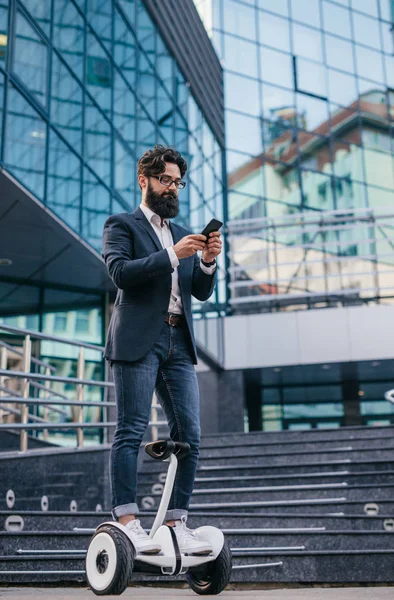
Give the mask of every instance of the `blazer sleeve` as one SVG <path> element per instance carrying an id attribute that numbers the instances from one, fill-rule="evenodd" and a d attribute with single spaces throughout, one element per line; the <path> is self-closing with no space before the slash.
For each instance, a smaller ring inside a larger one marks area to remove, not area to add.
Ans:
<path id="1" fill-rule="evenodd" d="M 121 289 L 128 289 L 138 284 L 169 273 L 173 271 L 168 253 L 166 249 L 161 250 L 151 254 L 147 257 L 136 259 L 133 258 L 132 232 L 120 215 L 113 215 L 107 219 L 104 226 L 103 237 L 103 250 L 102 255 L 107 266 L 109 274 L 115 286 Z"/>
<path id="2" fill-rule="evenodd" d="M 197 299 L 201 301 L 206 301 L 211 295 L 213 291 L 216 279 L 217 266 L 214 272 L 210 275 L 206 274 L 200 267 L 200 258 L 196 253 L 194 256 L 194 263 L 192 279 L 192 286 L 191 291 L 193 296 Z"/>

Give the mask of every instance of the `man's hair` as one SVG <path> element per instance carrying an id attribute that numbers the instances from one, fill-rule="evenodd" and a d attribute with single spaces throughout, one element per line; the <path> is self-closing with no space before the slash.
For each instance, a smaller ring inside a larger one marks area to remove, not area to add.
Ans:
<path id="1" fill-rule="evenodd" d="M 180 153 L 173 148 L 160 145 L 155 145 L 153 150 L 147 150 L 138 161 L 138 175 L 142 174 L 148 177 L 152 175 L 159 175 L 163 173 L 166 167 L 165 163 L 172 163 L 178 165 L 182 179 L 187 170 L 187 163 L 182 157 Z"/>

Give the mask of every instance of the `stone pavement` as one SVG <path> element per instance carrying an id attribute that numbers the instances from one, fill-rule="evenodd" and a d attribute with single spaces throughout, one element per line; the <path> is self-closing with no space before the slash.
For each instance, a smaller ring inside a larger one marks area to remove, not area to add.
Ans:
<path id="1" fill-rule="evenodd" d="M 394 593 L 393 587 L 358 587 L 348 588 L 305 588 L 268 590 L 264 589 L 233 590 L 224 592 L 217 597 L 221 600 L 388 600 L 392 600 Z M 94 594 L 85 588 L 72 587 L 66 588 L 56 587 L 52 588 L 14 587 L 2 587 L 0 591 L 0 600 L 65 600 L 94 599 Z M 151 600 L 159 599 L 190 600 L 197 599 L 198 595 L 188 589 L 183 589 L 148 587 L 130 587 L 121 595 L 122 600 Z M 100 596 L 104 598 L 114 598 L 114 596 Z"/>

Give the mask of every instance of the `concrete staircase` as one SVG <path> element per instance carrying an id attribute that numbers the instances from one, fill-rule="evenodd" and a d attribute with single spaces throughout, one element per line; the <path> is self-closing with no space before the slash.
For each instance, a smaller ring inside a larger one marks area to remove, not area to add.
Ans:
<path id="1" fill-rule="evenodd" d="M 376 584 L 391 583 L 394 547 L 394 427 L 379 427 L 315 431 L 237 434 L 203 438 L 198 472 L 191 504 L 189 522 L 193 528 L 208 523 L 220 527 L 228 539 L 234 555 L 233 581 L 317 584 L 354 583 Z M 22 458 L 17 453 L 0 456 L 0 544 L 2 559 L 0 582 L 84 581 L 84 555 L 93 529 L 104 520 L 109 519 L 108 472 L 108 448 L 81 451 L 37 450 Z M 141 519 L 145 527 L 150 528 L 159 501 L 167 466 L 142 454 L 139 481 Z M 15 492 L 13 507 L 7 506 L 6 493 L 10 488 Z M 50 502 L 46 510 L 40 510 L 43 493 Z M 134 574 L 134 580 L 158 580 L 158 578 Z"/>

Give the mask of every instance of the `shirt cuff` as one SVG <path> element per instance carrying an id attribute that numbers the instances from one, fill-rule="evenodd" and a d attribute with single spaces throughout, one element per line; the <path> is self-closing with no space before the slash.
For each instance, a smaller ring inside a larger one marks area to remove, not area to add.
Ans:
<path id="1" fill-rule="evenodd" d="M 215 272 L 216 268 L 216 261 L 215 264 L 209 267 L 205 266 L 200 259 L 200 267 L 203 272 L 208 275 L 212 275 Z"/>
<path id="2" fill-rule="evenodd" d="M 180 263 L 178 258 L 173 247 L 171 246 L 172 247 L 168 247 L 167 250 L 171 264 L 172 268 L 174 268 L 174 269 L 178 267 Z"/>

